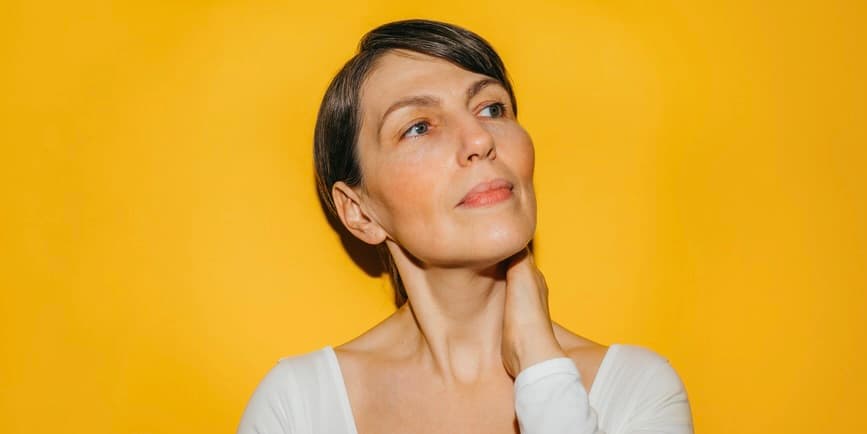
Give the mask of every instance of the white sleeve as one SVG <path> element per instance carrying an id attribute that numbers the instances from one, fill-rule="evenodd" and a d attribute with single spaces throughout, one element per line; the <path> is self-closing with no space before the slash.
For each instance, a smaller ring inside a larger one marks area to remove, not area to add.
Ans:
<path id="1" fill-rule="evenodd" d="M 690 406 L 685 388 L 677 373 L 666 359 L 648 369 L 644 385 L 636 391 L 635 400 L 636 404 L 628 421 L 624 426 L 624 433 L 659 434 L 694 434 Z"/>
<path id="2" fill-rule="evenodd" d="M 520 372 L 515 381 L 515 400 L 516 412 L 521 434 L 605 434 L 598 430 L 596 413 L 589 403 L 588 395 L 583 386 L 579 372 L 571 359 L 566 356 L 547 360 L 534 364 Z"/>
<path id="3" fill-rule="evenodd" d="M 294 400 L 290 395 L 291 373 L 288 364 L 279 363 L 271 369 L 259 384 L 248 402 L 238 427 L 237 434 L 289 434 L 297 432 L 293 427 L 290 401 Z"/>
<path id="4" fill-rule="evenodd" d="M 520 372 L 515 382 L 515 406 L 521 434 L 606 434 L 599 425 L 596 410 L 590 406 L 588 395 L 583 386 L 579 372 L 570 358 L 564 357 L 548 360 L 535 364 Z M 623 420 L 613 423 L 615 431 L 610 434 L 693 434 L 690 406 L 684 386 L 676 372 L 665 359 L 659 359 L 654 363 L 647 365 L 639 377 L 633 377 L 636 382 L 621 390 L 626 396 L 614 396 L 620 406 L 628 404 L 628 413 L 616 415 Z"/>

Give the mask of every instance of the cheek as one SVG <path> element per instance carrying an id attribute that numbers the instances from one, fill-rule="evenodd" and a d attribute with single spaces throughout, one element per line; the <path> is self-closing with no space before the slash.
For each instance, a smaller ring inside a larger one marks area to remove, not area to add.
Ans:
<path id="1" fill-rule="evenodd" d="M 536 201 L 533 180 L 535 161 L 534 145 L 530 136 L 519 124 L 514 124 L 509 127 L 501 141 L 502 145 L 498 148 L 503 150 L 497 154 L 503 158 L 503 162 L 523 185 L 524 196 L 522 200 L 523 204 L 523 213 L 529 226 L 535 229 Z"/>
<path id="2" fill-rule="evenodd" d="M 533 143 L 529 135 L 522 128 L 521 130 L 523 137 L 519 146 L 520 160 L 519 168 L 522 174 L 532 180 L 535 164 L 535 152 Z"/>
<path id="3" fill-rule="evenodd" d="M 535 162 L 535 155 L 534 146 L 531 138 L 527 132 L 517 123 L 513 123 L 496 131 L 498 155 L 523 182 L 532 182 Z"/>
<path id="4" fill-rule="evenodd" d="M 383 163 L 375 175 L 378 183 L 372 191 L 377 198 L 380 205 L 377 213 L 388 232 L 395 236 L 399 235 L 395 231 L 415 231 L 428 224 L 428 220 L 433 220 L 435 216 L 435 199 L 439 193 L 437 180 L 443 179 L 435 163 L 423 155 L 415 154 L 397 157 Z"/>

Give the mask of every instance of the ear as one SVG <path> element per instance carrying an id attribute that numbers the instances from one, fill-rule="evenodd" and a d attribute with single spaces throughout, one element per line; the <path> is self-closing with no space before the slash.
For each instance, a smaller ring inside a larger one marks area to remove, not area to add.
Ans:
<path id="1" fill-rule="evenodd" d="M 342 181 L 337 181 L 332 188 L 332 198 L 339 218 L 343 224 L 354 236 L 368 244 L 375 245 L 382 243 L 387 237 L 386 231 L 363 209 L 359 195 L 350 187 Z"/>

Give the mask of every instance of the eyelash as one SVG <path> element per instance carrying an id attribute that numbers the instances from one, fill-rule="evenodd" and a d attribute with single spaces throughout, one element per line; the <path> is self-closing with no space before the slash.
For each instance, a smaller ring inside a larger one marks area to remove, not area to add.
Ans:
<path id="1" fill-rule="evenodd" d="M 506 110 L 506 104 L 505 104 L 501 102 L 494 102 L 496 103 L 489 104 L 483 107 L 482 110 L 495 106 L 499 107 L 500 111 L 500 116 L 497 118 L 505 117 L 507 113 Z"/>
<path id="2" fill-rule="evenodd" d="M 403 132 L 400 138 L 402 139 L 420 137 L 418 136 L 424 135 L 424 133 L 420 134 L 417 136 L 408 137 L 407 134 L 409 133 L 415 128 L 420 125 L 426 125 L 429 130 L 430 126 L 430 122 L 426 121 L 421 121 L 413 124 L 407 129 Z"/>
<path id="3" fill-rule="evenodd" d="M 422 133 L 416 136 L 408 137 L 407 134 L 411 132 L 415 128 L 420 125 L 426 125 L 429 129 L 431 125 L 429 121 L 420 121 L 413 124 L 401 134 L 400 139 L 420 137 L 427 133 Z M 497 105 L 500 109 L 500 115 L 494 119 L 505 117 L 507 108 L 506 104 L 501 102 L 496 102 L 484 106 L 481 110 L 484 110 Z"/>

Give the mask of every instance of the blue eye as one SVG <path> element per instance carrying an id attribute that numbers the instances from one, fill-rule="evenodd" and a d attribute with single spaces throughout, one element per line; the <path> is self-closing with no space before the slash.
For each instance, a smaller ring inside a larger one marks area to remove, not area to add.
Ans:
<path id="1" fill-rule="evenodd" d="M 499 118 L 505 116 L 505 105 L 502 103 L 495 103 L 485 107 L 480 113 L 482 115 L 488 117 L 495 118 Z M 486 111 L 489 114 L 485 115 Z"/>
<path id="2" fill-rule="evenodd" d="M 430 124 L 424 120 L 423 122 L 419 122 L 411 126 L 403 135 L 403 137 L 412 137 L 419 136 L 425 134 L 429 130 Z"/>

